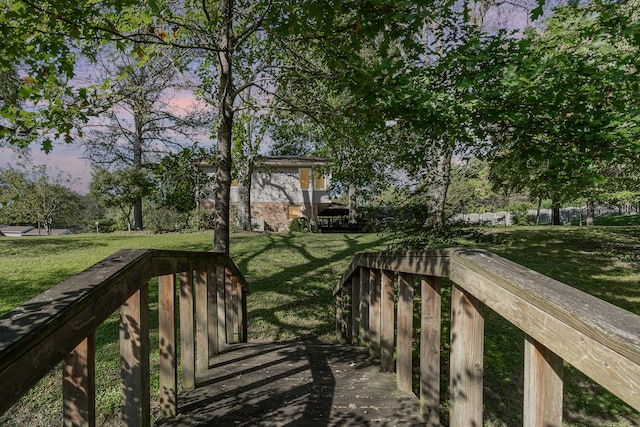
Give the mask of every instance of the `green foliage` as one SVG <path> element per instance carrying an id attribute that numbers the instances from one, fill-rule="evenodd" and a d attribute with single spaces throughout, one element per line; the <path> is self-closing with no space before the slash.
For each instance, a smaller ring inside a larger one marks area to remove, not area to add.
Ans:
<path id="1" fill-rule="evenodd" d="M 513 225 L 526 225 L 532 223 L 532 218 L 527 214 L 528 210 L 533 209 L 533 204 L 526 202 L 515 202 L 517 203 L 512 203 L 506 207 L 506 210 L 513 213 L 512 219 Z"/>
<path id="2" fill-rule="evenodd" d="M 184 148 L 180 152 L 168 154 L 157 164 L 151 167 L 151 176 L 152 188 L 150 199 L 157 207 L 171 208 L 180 213 L 187 213 L 194 209 L 198 200 L 204 196 L 204 192 L 211 185 L 213 178 L 198 168 L 198 163 L 211 162 L 212 154 L 202 147 L 194 146 L 190 148 Z"/>
<path id="3" fill-rule="evenodd" d="M 187 214 L 179 212 L 177 209 L 170 207 L 159 207 L 151 209 L 147 212 L 145 217 L 147 226 L 148 229 L 153 232 L 171 232 L 178 231 L 185 228 L 188 225 L 186 220 Z"/>
<path id="4" fill-rule="evenodd" d="M 23 224 L 43 227 L 48 231 L 55 227 L 65 227 L 78 228 L 76 218 L 80 216 L 82 210 L 81 197 L 67 187 L 74 183 L 68 174 L 58 171 L 57 175 L 49 176 L 46 166 L 20 165 L 19 169 L 8 168 L 0 170 L 0 199 L 2 203 L 0 210 L 0 222 L 10 224 Z"/>
<path id="5" fill-rule="evenodd" d="M 622 2 L 594 1 L 587 4 L 576 3 L 558 8 L 548 20 L 543 32 L 529 30 L 524 37 L 511 47 L 511 59 L 494 91 L 493 106 L 499 106 L 493 131 L 495 142 L 493 177 L 498 186 L 518 190 L 528 188 L 534 197 L 547 197 L 559 202 L 581 195 L 587 195 L 613 175 L 612 170 L 622 165 L 637 168 L 640 134 L 639 86 L 637 76 L 638 40 L 636 36 L 640 30 L 640 23 L 632 8 Z"/>
<path id="6" fill-rule="evenodd" d="M 310 220 L 304 217 L 294 218 L 289 222 L 289 232 L 306 232 L 317 233 L 317 225 L 314 220 Z"/>
<path id="7" fill-rule="evenodd" d="M 103 168 L 95 167 L 92 176 L 92 181 L 90 185 L 89 197 L 95 200 L 102 206 L 106 208 L 117 208 L 126 222 L 128 230 L 131 230 L 132 221 L 131 217 L 134 205 L 142 198 L 150 193 L 151 185 L 147 174 L 144 170 L 137 168 L 133 168 L 111 171 Z"/>

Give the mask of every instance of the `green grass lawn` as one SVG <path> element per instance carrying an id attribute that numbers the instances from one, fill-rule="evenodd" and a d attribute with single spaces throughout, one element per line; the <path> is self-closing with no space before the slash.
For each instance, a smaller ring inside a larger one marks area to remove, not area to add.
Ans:
<path id="1" fill-rule="evenodd" d="M 357 252 L 385 250 L 385 237 L 373 234 L 233 234 L 231 238 L 231 255 L 251 286 L 248 302 L 249 339 L 284 339 L 315 338 L 328 341 L 334 338 L 334 301 L 330 291 Z M 469 246 L 482 247 L 640 315 L 640 227 L 629 226 L 595 227 L 545 227 L 504 228 L 488 230 L 484 242 L 468 242 Z M 210 250 L 214 236 L 210 233 L 156 235 L 110 234 L 30 238 L 0 238 L 0 313 L 4 313 L 50 287 L 122 248 L 146 248 L 196 250 Z M 486 324 L 485 409 L 486 425 L 501 426 L 519 425 L 522 396 L 522 334 L 494 313 L 488 312 Z M 565 369 L 565 425 L 627 426 L 640 424 L 638 414 L 570 368 Z M 97 368 L 99 425 L 117 425 L 119 392 L 118 321 L 115 315 L 97 332 Z M 61 425 L 60 416 L 62 408 L 59 369 L 45 379 L 0 421 L 0 425 Z M 158 299 L 152 282 L 150 300 Z M 152 371 L 158 357 L 156 351 L 152 356 Z M 157 338 L 152 334 L 152 348 L 157 348 Z M 152 381 L 152 390 L 157 389 L 157 376 Z M 442 359 L 446 369 L 446 352 Z"/>

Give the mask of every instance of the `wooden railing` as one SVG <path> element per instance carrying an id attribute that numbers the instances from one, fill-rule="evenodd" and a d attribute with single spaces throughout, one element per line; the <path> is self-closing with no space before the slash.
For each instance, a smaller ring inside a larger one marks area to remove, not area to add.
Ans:
<path id="1" fill-rule="evenodd" d="M 161 417 L 176 415 L 178 401 L 177 322 L 179 318 L 182 389 L 195 388 L 196 374 L 208 369 L 210 356 L 217 354 L 223 345 L 247 340 L 246 303 L 247 283 L 227 254 L 149 250 L 122 250 L 77 275 L 61 283 L 0 318 L 0 414 L 5 412 L 26 392 L 59 363 L 63 362 L 64 425 L 95 425 L 95 331 L 115 311 L 120 310 L 120 340 L 122 391 L 122 417 L 126 426 L 150 425 L 149 344 L 149 279 L 158 276 L 160 365 L 159 369 Z M 176 316 L 176 275 L 179 283 L 179 316 Z"/>
<path id="2" fill-rule="evenodd" d="M 418 277 L 421 295 L 420 354 L 420 399 L 422 416 L 429 425 L 438 425 L 440 400 L 441 278 L 448 278 L 451 284 L 450 365 L 450 426 L 483 426 L 483 388 L 484 306 L 488 307 L 525 332 L 523 426 L 562 426 L 563 360 L 571 364 L 634 408 L 640 411 L 640 317 L 636 315 L 488 252 L 476 250 L 450 249 L 446 250 L 395 253 L 359 254 L 333 290 L 337 300 L 337 337 L 340 342 L 353 342 L 370 347 L 372 353 L 380 354 L 382 370 L 392 372 L 395 366 L 398 390 L 412 392 L 412 347 L 414 282 Z M 394 283 L 397 279 L 397 306 L 394 311 Z M 398 319 L 394 338 L 394 317 Z M 394 344 L 397 356 L 394 362 Z"/>

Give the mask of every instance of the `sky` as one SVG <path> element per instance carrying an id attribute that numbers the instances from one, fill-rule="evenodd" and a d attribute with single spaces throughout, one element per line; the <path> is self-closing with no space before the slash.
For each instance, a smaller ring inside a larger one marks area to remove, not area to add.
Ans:
<path id="1" fill-rule="evenodd" d="M 50 176 L 56 175 L 58 170 L 68 173 L 75 181 L 71 189 L 82 195 L 86 195 L 91 181 L 91 167 L 89 162 L 82 158 L 82 153 L 72 145 L 68 145 L 63 143 L 53 144 L 53 150 L 48 154 L 43 151 L 37 146 L 31 147 L 27 156 L 20 155 L 10 148 L 0 148 L 0 168 L 10 167 L 19 163 L 36 166 L 41 165 L 46 165 Z"/>

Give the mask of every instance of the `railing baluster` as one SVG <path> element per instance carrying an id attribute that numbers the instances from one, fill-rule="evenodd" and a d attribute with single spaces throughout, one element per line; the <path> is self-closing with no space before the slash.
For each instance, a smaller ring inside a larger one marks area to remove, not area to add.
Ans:
<path id="1" fill-rule="evenodd" d="M 359 311 L 360 317 L 359 328 L 360 346 L 368 346 L 370 341 L 369 334 L 369 314 L 370 292 L 370 278 L 369 269 L 362 267 L 360 277 L 360 307 Z"/>
<path id="2" fill-rule="evenodd" d="M 352 324 L 351 328 L 352 332 L 352 342 L 355 344 L 359 344 L 360 340 L 360 278 L 361 270 L 352 277 L 352 311 Z"/>
<path id="3" fill-rule="evenodd" d="M 421 327 L 420 350 L 420 402 L 421 416 L 428 426 L 440 425 L 439 411 L 440 399 L 440 368 L 441 354 L 440 350 L 441 332 L 441 278 L 429 276 L 421 278 Z"/>
<path id="4" fill-rule="evenodd" d="M 247 298 L 248 292 L 243 289 L 239 280 L 237 280 L 238 291 L 241 299 L 241 317 L 240 315 L 241 320 L 240 329 L 241 335 L 240 340 L 245 343 L 248 342 L 248 323 Z"/>
<path id="5" fill-rule="evenodd" d="M 159 368 L 160 372 L 159 378 L 160 390 L 160 417 L 171 417 L 177 415 L 177 391 L 176 328 L 175 305 L 175 276 L 174 274 L 159 277 L 158 287 L 159 285 L 159 334 L 160 356 Z"/>
<path id="6" fill-rule="evenodd" d="M 218 324 L 219 320 L 218 315 L 218 285 L 216 271 L 218 267 L 212 267 L 207 270 L 207 285 L 208 307 L 207 309 L 208 323 L 209 357 L 218 355 L 220 349 Z"/>
<path id="7" fill-rule="evenodd" d="M 383 270 L 381 280 L 381 368 L 382 372 L 393 372 L 394 368 L 394 360 L 395 328 L 394 321 L 395 317 L 394 306 L 394 271 Z"/>
<path id="8" fill-rule="evenodd" d="M 224 349 L 227 344 L 226 320 L 227 313 L 226 309 L 227 305 L 225 283 L 226 282 L 225 267 L 223 266 L 217 266 L 216 271 L 217 304 L 218 330 L 218 349 L 220 350 Z"/>
<path id="9" fill-rule="evenodd" d="M 232 293 L 232 299 L 233 303 L 232 306 L 234 314 L 234 324 L 232 325 L 233 331 L 233 342 L 238 343 L 242 341 L 241 334 L 242 336 L 242 309 L 241 296 L 239 284 L 237 278 L 231 274 L 230 278 Z"/>
<path id="10" fill-rule="evenodd" d="M 396 365 L 397 387 L 398 391 L 408 392 L 412 392 L 412 352 L 413 330 L 413 308 L 414 298 L 413 275 L 405 273 L 399 273 L 397 315 L 397 360 Z"/>
<path id="11" fill-rule="evenodd" d="M 121 389 L 122 403 L 122 419 L 127 426 L 150 426 L 149 343 L 149 298 L 148 283 L 133 294 L 120 308 L 120 344 L 122 385 Z"/>
<path id="12" fill-rule="evenodd" d="M 473 296 L 454 284 L 452 287 L 451 306 L 450 363 L 450 396 L 451 412 L 450 425 L 455 426 L 482 425 L 483 385 L 484 320 L 482 303 Z"/>
<path id="13" fill-rule="evenodd" d="M 345 336 L 345 326 L 344 317 L 345 299 L 344 295 L 345 293 L 345 289 L 340 289 L 336 295 L 336 325 L 335 323 L 336 331 L 336 339 L 339 344 L 344 344 L 347 342 Z"/>
<path id="14" fill-rule="evenodd" d="M 374 269 L 370 269 L 369 279 L 370 291 L 369 318 L 369 328 L 370 352 L 372 356 L 380 356 L 380 350 L 381 306 L 381 293 L 380 270 Z"/>
<path id="15" fill-rule="evenodd" d="M 563 360 L 554 353 L 527 335 L 525 341 L 524 401 L 523 420 L 523 427 L 546 426 L 562 426 L 563 394 Z"/>
<path id="16" fill-rule="evenodd" d="M 84 340 L 69 354 L 64 358 L 63 381 L 63 399 L 64 403 L 63 418 L 65 426 L 74 426 L 91 427 L 95 426 L 95 334 L 91 334 Z"/>
<path id="17" fill-rule="evenodd" d="M 196 272 L 195 289 L 196 332 L 196 373 L 200 374 L 208 370 L 209 364 L 209 338 L 207 337 L 208 329 L 208 300 L 207 277 L 207 270 L 200 270 Z"/>
<path id="18" fill-rule="evenodd" d="M 182 384 L 183 389 L 187 390 L 191 390 L 195 388 L 195 357 L 194 328 L 193 280 L 193 271 L 189 271 L 180 273 L 180 326 L 181 360 Z"/>
<path id="19" fill-rule="evenodd" d="M 353 342 L 353 319 L 352 321 L 353 313 L 353 280 L 350 280 L 346 286 L 346 290 L 347 294 L 346 297 L 345 308 L 346 314 L 343 320 L 345 325 L 346 341 L 347 343 L 352 344 Z"/>
<path id="20" fill-rule="evenodd" d="M 234 331 L 235 317 L 235 313 L 233 305 L 233 289 L 228 269 L 225 268 L 224 281 L 224 292 L 225 296 L 224 300 L 225 310 L 225 329 L 226 343 L 231 344 L 235 342 L 233 338 Z"/>

